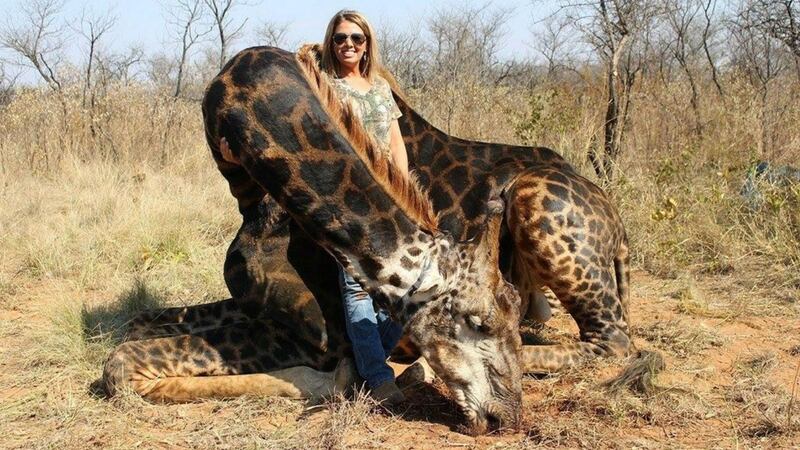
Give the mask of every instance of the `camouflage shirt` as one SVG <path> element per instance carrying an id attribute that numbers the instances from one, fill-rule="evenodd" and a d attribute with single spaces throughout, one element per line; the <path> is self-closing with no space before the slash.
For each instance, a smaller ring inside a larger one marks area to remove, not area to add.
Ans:
<path id="1" fill-rule="evenodd" d="M 392 95 L 391 89 L 387 81 L 381 77 L 376 77 L 371 87 L 367 92 L 363 93 L 352 87 L 344 79 L 330 78 L 341 100 L 350 102 L 356 115 L 360 118 L 365 129 L 385 153 L 389 157 L 390 131 L 390 124 L 402 115 Z"/>

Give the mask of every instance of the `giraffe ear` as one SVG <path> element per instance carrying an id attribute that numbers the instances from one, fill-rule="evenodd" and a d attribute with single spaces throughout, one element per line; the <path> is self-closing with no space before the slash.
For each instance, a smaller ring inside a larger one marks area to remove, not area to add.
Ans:
<path id="1" fill-rule="evenodd" d="M 451 313 L 455 315 L 463 315 L 465 320 L 471 327 L 475 328 L 472 324 L 477 323 L 471 316 L 480 320 L 482 328 L 486 328 L 488 324 L 487 320 L 493 317 L 495 305 L 495 290 L 498 282 L 503 282 L 499 267 L 499 240 L 504 208 L 504 203 L 499 198 L 489 202 L 483 229 L 469 241 L 459 243 L 466 251 L 467 264 L 473 268 L 480 268 L 481 272 L 477 275 L 486 289 L 473 296 L 469 295 L 465 296 L 456 294 L 453 300 Z"/>
<path id="2" fill-rule="evenodd" d="M 500 238 L 504 209 L 504 202 L 499 198 L 490 199 L 487 205 L 487 216 L 484 229 L 476 241 L 476 257 L 481 259 L 483 263 L 487 263 L 486 267 L 492 270 L 499 266 L 499 254 Z"/>

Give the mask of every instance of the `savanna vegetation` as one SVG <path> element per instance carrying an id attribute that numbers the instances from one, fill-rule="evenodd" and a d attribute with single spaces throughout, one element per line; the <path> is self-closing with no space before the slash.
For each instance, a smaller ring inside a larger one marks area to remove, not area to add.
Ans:
<path id="1" fill-rule="evenodd" d="M 79 18 L 66 17 L 60 0 L 36 0 L 14 4 L 12 18 L 0 31 L 3 60 L 0 71 L 0 447 L 233 447 L 541 447 L 790 447 L 800 440 L 799 370 L 800 363 L 800 183 L 789 176 L 777 181 L 755 176 L 755 163 L 800 167 L 800 5 L 790 0 L 564 1 L 556 13 L 533 25 L 527 53 L 515 59 L 501 58 L 508 18 L 516 12 L 491 5 L 459 5 L 436 9 L 410 30 L 377 23 L 384 61 L 398 79 L 410 101 L 428 120 L 447 132 L 465 138 L 553 147 L 614 197 L 630 236 L 634 263 L 632 318 L 638 347 L 661 351 L 668 365 L 649 391 L 603 387 L 624 363 L 606 360 L 563 374 L 525 381 L 525 422 L 522 430 L 475 439 L 456 433 L 457 412 L 433 386 L 414 392 L 406 409 L 387 412 L 363 397 L 309 408 L 299 401 L 248 398 L 188 405 L 152 405 L 130 394 L 107 401 L 90 388 L 111 348 L 120 341 L 126 321 L 141 308 L 213 301 L 227 296 L 221 272 L 225 251 L 241 223 L 234 203 L 205 146 L 199 103 L 205 85 L 225 60 L 248 41 L 296 48 L 285 39 L 290 24 L 261 23 L 257 36 L 245 35 L 236 0 L 175 0 L 165 6 L 176 52 L 136 48 L 117 53 L 103 49 L 115 16 L 88 12 Z M 568 315 L 559 314 L 540 334 L 552 341 L 575 339 Z M 18 82 L 22 66 L 39 80 L 34 86 Z M 69 45 L 82 49 L 82 59 L 66 59 Z M 756 186 L 756 196 L 741 195 L 747 179 Z"/>

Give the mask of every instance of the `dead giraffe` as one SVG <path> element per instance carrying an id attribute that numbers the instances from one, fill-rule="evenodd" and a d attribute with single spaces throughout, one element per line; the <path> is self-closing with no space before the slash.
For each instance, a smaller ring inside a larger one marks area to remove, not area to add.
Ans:
<path id="1" fill-rule="evenodd" d="M 504 230 L 499 263 L 523 295 L 522 313 L 544 320 L 547 313 L 527 307 L 534 302 L 540 286 L 551 286 L 580 326 L 582 342 L 573 345 L 523 348 L 525 372 L 547 372 L 572 364 L 584 356 L 626 354 L 630 348 L 627 327 L 627 244 L 620 218 L 602 191 L 578 174 L 557 154 L 548 149 L 513 146 L 467 141 L 448 136 L 430 125 L 395 94 L 403 115 L 400 121 L 411 164 L 422 186 L 429 190 L 440 227 L 461 241 L 478 236 L 489 213 L 489 200 L 500 194 L 506 201 Z M 275 369 L 303 365 L 329 371 L 350 350 L 342 327 L 341 308 L 333 260 L 240 166 L 225 163 L 216 147 L 217 133 L 207 136 L 217 163 L 239 202 L 244 224 L 229 249 L 225 265 L 225 280 L 235 299 L 187 308 L 173 308 L 142 315 L 133 328 L 134 338 L 147 338 L 162 335 L 185 334 L 199 338 L 188 345 L 167 349 L 171 353 L 159 355 L 166 361 L 187 359 L 194 353 L 218 355 L 227 373 L 261 374 Z M 256 70 L 262 53 L 275 51 L 256 47 L 237 55 L 225 71 L 247 79 Z M 306 47 L 298 56 L 313 75 L 314 49 Z M 145 352 L 150 343 L 122 344 L 142 348 L 120 352 L 122 356 Z M 333 382 L 332 375 L 315 374 L 327 390 Z M 238 392 L 257 392 L 258 383 L 248 382 Z M 344 198 L 349 207 L 358 207 L 358 198 Z M 141 370 L 148 366 L 142 359 L 131 370 Z M 210 371 L 196 371 L 185 376 L 211 375 Z M 151 384 L 151 372 L 139 377 Z M 310 395 L 322 389 L 298 393 L 294 395 Z M 211 388 L 200 396 L 215 395 Z M 304 374 L 289 374 L 299 379 Z"/>
<path id="2" fill-rule="evenodd" d="M 348 107 L 339 103 L 328 85 L 321 82 L 317 63 L 298 62 L 292 54 L 278 49 L 259 48 L 243 51 L 228 64 L 210 85 L 203 104 L 207 139 L 215 154 L 220 137 L 225 135 L 242 166 L 221 167 L 245 216 L 255 213 L 257 222 L 283 219 L 264 199 L 268 192 L 311 241 L 333 255 L 380 304 L 388 308 L 451 391 L 475 433 L 485 432 L 489 423 L 514 425 L 518 420 L 521 397 L 519 296 L 500 274 L 498 242 L 502 217 L 502 200 L 493 198 L 481 231 L 470 242 L 460 242 L 440 230 L 430 202 L 414 182 L 402 176 L 378 151 L 357 123 Z M 291 330 L 293 321 L 281 322 L 279 313 L 265 315 L 275 330 L 262 336 L 236 328 L 189 326 L 194 334 L 132 341 L 121 345 L 108 360 L 103 377 L 111 391 L 123 383 L 152 398 L 184 400 L 193 396 L 254 392 L 294 395 L 329 387 L 332 379 L 306 381 L 309 369 L 296 367 L 259 374 L 242 374 L 244 354 L 252 358 L 258 339 L 286 339 L 285 334 L 306 338 L 304 330 Z M 268 354 L 279 368 L 298 363 L 319 365 L 319 359 L 304 362 L 300 351 L 291 363 Z M 225 303 L 228 309 L 249 317 L 246 301 Z M 269 273 L 276 287 L 280 288 L 280 274 Z M 266 217 L 257 217 L 262 206 Z"/>

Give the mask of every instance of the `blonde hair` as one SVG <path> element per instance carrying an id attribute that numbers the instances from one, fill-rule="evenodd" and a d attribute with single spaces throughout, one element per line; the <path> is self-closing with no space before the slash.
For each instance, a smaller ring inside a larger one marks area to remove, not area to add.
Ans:
<path id="1" fill-rule="evenodd" d="M 351 22 L 361 28 L 366 37 L 366 45 L 365 58 L 359 62 L 359 67 L 361 75 L 370 81 L 374 81 L 374 76 L 378 73 L 381 67 L 377 42 L 372 28 L 367 20 L 361 13 L 351 10 L 341 10 L 334 15 L 327 26 L 323 43 L 321 65 L 323 70 L 328 74 L 334 77 L 338 77 L 339 62 L 334 52 L 333 43 L 333 35 L 335 30 L 338 25 L 345 21 Z"/>

